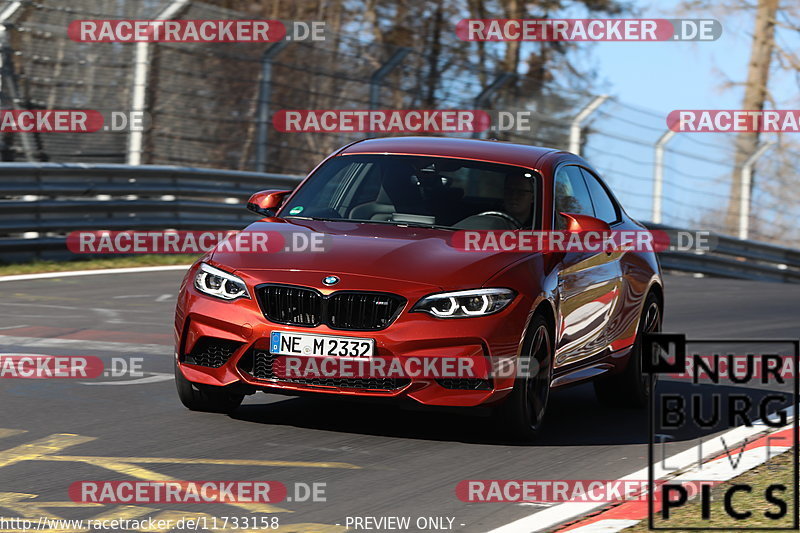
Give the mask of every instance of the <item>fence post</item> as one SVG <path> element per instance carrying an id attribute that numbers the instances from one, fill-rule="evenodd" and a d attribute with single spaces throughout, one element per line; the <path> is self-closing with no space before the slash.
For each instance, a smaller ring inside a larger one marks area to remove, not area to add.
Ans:
<path id="1" fill-rule="evenodd" d="M 499 75 L 484 89 L 474 98 L 473 105 L 473 109 L 478 110 L 487 104 L 492 95 L 500 89 L 504 85 L 515 78 L 516 78 L 516 74 L 506 72 Z M 472 134 L 472 138 L 479 138 L 481 133 L 475 130 Z"/>
<path id="2" fill-rule="evenodd" d="M 740 192 L 740 208 L 738 230 L 738 235 L 740 239 L 747 239 L 749 232 L 749 226 L 752 174 L 752 170 L 756 162 L 767 150 L 770 146 L 774 144 L 773 140 L 760 145 L 745 161 L 742 166 L 740 183 L 741 187 Z"/>
<path id="3" fill-rule="evenodd" d="M 601 105 L 609 98 L 609 95 L 601 95 L 596 97 L 588 104 L 577 113 L 570 126 L 569 151 L 576 155 L 580 155 L 581 140 L 582 134 L 582 125 L 589 116 Z"/>
<path id="4" fill-rule="evenodd" d="M 149 50 L 149 42 L 145 41 L 135 42 L 134 57 L 134 67 L 132 87 L 132 94 L 131 113 L 146 112 L 146 99 L 150 73 Z M 128 140 L 127 161 L 128 165 L 141 165 L 144 133 L 137 129 L 132 129 Z M 191 0 L 173 0 L 154 20 L 162 21 L 174 18 L 187 6 Z"/>
<path id="5" fill-rule="evenodd" d="M 17 109 L 19 104 L 20 96 L 16 82 L 7 26 L 8 20 L 18 12 L 22 6 L 23 1 L 16 1 L 11 3 L 0 12 L 0 105 L 6 106 L 5 98 L 9 100 L 10 108 Z M 29 132 L 20 132 L 16 135 L 20 138 L 27 162 L 36 162 L 36 148 Z"/>
<path id="6" fill-rule="evenodd" d="M 661 136 L 655 144 L 654 163 L 654 170 L 652 214 L 652 222 L 658 224 L 662 223 L 662 208 L 663 186 L 663 168 L 664 148 L 666 144 L 676 133 L 674 130 L 668 130 Z"/>
<path id="7" fill-rule="evenodd" d="M 265 50 L 262 56 L 261 63 L 261 76 L 259 90 L 259 96 L 257 118 L 256 161 L 256 171 L 265 173 L 267 165 L 268 143 L 269 113 L 271 94 L 271 82 L 272 64 L 273 60 L 281 50 L 287 46 L 288 42 L 284 40 L 276 42 Z"/>
<path id="8" fill-rule="evenodd" d="M 370 96 L 369 101 L 371 110 L 377 109 L 379 102 L 380 91 L 381 85 L 385 77 L 401 63 L 411 50 L 405 46 L 397 49 L 391 57 L 376 70 L 372 73 L 370 80 Z"/>

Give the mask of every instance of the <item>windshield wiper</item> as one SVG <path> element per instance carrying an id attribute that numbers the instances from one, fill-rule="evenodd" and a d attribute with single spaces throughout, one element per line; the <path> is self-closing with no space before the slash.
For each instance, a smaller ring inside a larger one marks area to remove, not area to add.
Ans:
<path id="1" fill-rule="evenodd" d="M 449 230 L 454 231 L 458 229 L 450 226 L 419 223 L 412 222 L 390 221 L 340 218 L 336 219 L 320 217 L 296 216 L 288 216 L 283 218 L 290 219 L 341 222 L 350 222 L 370 224 L 380 224 L 406 227 L 425 228 Z"/>
<path id="2" fill-rule="evenodd" d="M 353 222 L 373 224 L 378 224 L 399 226 L 406 227 L 425 228 L 449 230 L 454 231 L 458 229 L 450 226 L 411 222 L 393 221 L 371 220 L 356 219 L 346 219 Z"/>
<path id="3" fill-rule="evenodd" d="M 336 219 L 320 217 L 297 216 L 287 216 L 282 218 L 291 219 L 307 220 L 320 221 L 346 221 L 349 219 Z"/>

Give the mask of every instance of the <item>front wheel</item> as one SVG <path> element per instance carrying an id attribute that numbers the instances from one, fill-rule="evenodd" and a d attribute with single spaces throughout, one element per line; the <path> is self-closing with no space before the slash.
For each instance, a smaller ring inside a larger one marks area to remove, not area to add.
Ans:
<path id="1" fill-rule="evenodd" d="M 514 387 L 508 398 L 497 409 L 498 418 L 504 429 L 512 437 L 526 441 L 531 440 L 541 430 L 549 398 L 552 376 L 553 344 L 550 329 L 544 317 L 536 315 L 532 320 L 524 343 Z"/>
<path id="2" fill-rule="evenodd" d="M 651 392 L 650 376 L 643 372 L 642 362 L 643 356 L 643 337 L 645 333 L 657 332 L 661 330 L 661 309 L 658 298 L 651 292 L 645 302 L 636 337 L 627 366 L 623 372 L 617 375 L 595 381 L 594 385 L 597 397 L 603 403 L 614 406 L 633 407 L 641 408 L 646 406 Z"/>
<path id="3" fill-rule="evenodd" d="M 235 393 L 225 387 L 197 384 L 186 379 L 176 364 L 174 368 L 175 380 L 179 398 L 184 406 L 191 410 L 196 411 L 219 413 L 230 413 L 240 406 L 245 394 Z"/>

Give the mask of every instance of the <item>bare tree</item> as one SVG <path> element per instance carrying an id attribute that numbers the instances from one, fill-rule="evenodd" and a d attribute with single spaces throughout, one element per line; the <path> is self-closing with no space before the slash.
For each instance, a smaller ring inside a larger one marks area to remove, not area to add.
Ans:
<path id="1" fill-rule="evenodd" d="M 754 2 L 746 0 L 732 0 L 723 4 L 709 0 L 686 0 L 683 5 L 684 10 L 689 12 L 708 11 L 724 21 L 730 17 L 743 15 L 753 20 L 753 28 L 746 80 L 731 80 L 723 84 L 724 89 L 743 87 L 742 109 L 759 111 L 770 108 L 779 108 L 789 104 L 789 108 L 795 108 L 799 101 L 796 96 L 788 102 L 775 95 L 772 87 L 774 80 L 786 75 L 794 76 L 800 83 L 800 57 L 795 43 L 791 42 L 800 30 L 800 5 L 794 0 L 758 0 Z M 797 213 L 792 211 L 793 204 L 790 200 L 798 186 L 796 167 L 788 163 L 797 159 L 798 143 L 778 134 L 780 141 L 768 159 L 763 162 L 762 174 L 770 179 L 756 179 L 755 171 L 750 185 L 751 195 L 750 226 L 757 237 L 767 240 L 790 242 L 786 225 L 770 223 L 783 216 L 797 217 Z M 759 132 L 742 132 L 736 138 L 732 146 L 735 152 L 728 204 L 722 215 L 727 232 L 735 234 L 740 211 L 741 179 L 741 166 L 749 156 L 755 152 L 761 139 Z M 776 216 L 775 208 L 782 212 Z"/>
<path id="2" fill-rule="evenodd" d="M 763 111 L 769 97 L 768 85 L 771 67 L 775 51 L 775 26 L 779 0 L 759 0 L 755 12 L 754 28 L 747 77 L 742 105 L 743 110 Z M 748 157 L 757 149 L 759 142 L 759 131 L 739 133 L 735 145 L 735 162 L 731 182 L 728 208 L 726 215 L 726 226 L 729 232 L 735 232 L 740 208 L 741 174 L 740 169 Z"/>

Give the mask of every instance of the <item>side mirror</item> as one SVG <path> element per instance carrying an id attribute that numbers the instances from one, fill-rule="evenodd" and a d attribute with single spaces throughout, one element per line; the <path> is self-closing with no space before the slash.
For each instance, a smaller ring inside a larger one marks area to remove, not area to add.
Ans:
<path id="1" fill-rule="evenodd" d="M 285 197 L 293 191 L 287 190 L 264 190 L 253 194 L 249 199 L 247 205 L 248 210 L 266 217 L 274 217 L 277 209 L 282 203 Z"/>
<path id="2" fill-rule="evenodd" d="M 595 232 L 602 233 L 611 231 L 610 226 L 604 221 L 591 216 L 571 213 L 563 213 L 559 213 L 567 219 L 567 226 L 566 231 L 571 233 L 576 232 Z"/>

